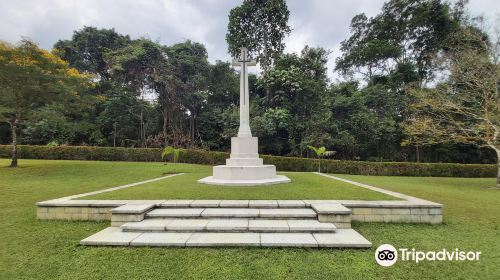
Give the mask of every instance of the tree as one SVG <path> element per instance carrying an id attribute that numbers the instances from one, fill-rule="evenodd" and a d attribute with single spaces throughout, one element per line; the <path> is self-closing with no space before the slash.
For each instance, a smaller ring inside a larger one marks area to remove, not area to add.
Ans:
<path id="1" fill-rule="evenodd" d="M 158 83 L 158 91 L 170 92 L 169 96 L 170 100 L 167 100 L 167 105 L 173 103 L 176 108 L 177 118 L 186 117 L 188 120 L 187 133 L 183 133 L 178 124 L 182 122 L 174 120 L 176 116 L 171 116 L 172 129 L 174 130 L 174 145 L 179 146 L 182 142 L 180 138 L 184 138 L 187 145 L 194 145 L 200 137 L 197 124 L 197 120 L 208 97 L 208 80 L 210 68 L 209 69 L 208 55 L 204 44 L 193 42 L 189 40 L 166 48 L 171 71 L 169 76 Z M 163 98 L 159 97 L 160 103 Z"/>
<path id="2" fill-rule="evenodd" d="M 251 56 L 255 56 L 263 71 L 266 72 L 272 64 L 274 59 L 283 52 L 285 46 L 283 42 L 284 38 L 292 31 L 288 25 L 289 12 L 285 0 L 244 0 L 243 4 L 231 10 L 229 16 L 228 31 L 226 35 L 226 40 L 228 44 L 230 54 L 234 57 L 239 56 L 241 47 L 247 47 Z"/>
<path id="3" fill-rule="evenodd" d="M 166 162 L 167 161 L 169 157 L 171 157 L 173 162 L 176 163 L 177 163 L 180 157 L 181 149 L 179 148 L 175 148 L 171 146 L 168 146 L 164 148 L 161 154 L 162 159 Z"/>
<path id="4" fill-rule="evenodd" d="M 303 156 L 307 149 L 307 145 L 323 145 L 328 146 L 330 137 L 328 124 L 331 120 L 331 113 L 328 108 L 331 102 L 327 93 L 328 78 L 326 65 L 329 52 L 321 48 L 312 48 L 305 46 L 300 55 L 294 54 L 283 54 L 276 59 L 275 64 L 257 83 L 259 89 L 271 91 L 268 99 L 262 95 L 254 94 L 255 118 L 252 122 L 254 130 L 259 137 L 264 151 L 280 151 L 284 154 L 298 155 Z"/>
<path id="5" fill-rule="evenodd" d="M 464 2 L 459 0 L 454 11 L 447 2 L 440 0 L 391 0 L 383 4 L 381 13 L 372 18 L 367 18 L 365 14 L 358 15 L 353 18 L 351 24 L 351 36 L 341 43 L 342 56 L 337 59 L 336 69 L 345 74 L 360 73 L 370 82 L 376 75 L 387 75 L 401 65 L 413 66 L 420 81 L 431 78 L 433 73 L 433 58 L 440 51 L 446 49 L 448 42 L 448 35 L 453 33 L 460 25 Z"/>
<path id="6" fill-rule="evenodd" d="M 162 112 L 165 117 L 167 108 L 164 106 L 166 97 L 170 93 L 162 87 L 158 87 L 158 83 L 169 77 L 169 65 L 165 48 L 159 44 L 146 39 L 139 39 L 124 47 L 115 51 L 107 53 L 105 57 L 114 81 L 117 84 L 121 87 L 126 87 L 135 93 L 136 98 L 142 97 L 147 93 L 157 93 L 158 100 L 163 109 Z M 143 145 L 146 139 L 144 114 L 142 108 L 139 115 L 139 133 L 138 142 Z M 164 116 L 164 139 L 167 139 L 166 130 L 166 121 Z"/>
<path id="7" fill-rule="evenodd" d="M 198 127 L 200 134 L 203 137 L 200 142 L 202 147 L 215 150 L 228 150 L 230 137 L 234 136 L 234 132 L 230 134 L 230 131 L 237 130 L 239 123 L 238 113 L 239 103 L 239 76 L 229 63 L 218 61 L 214 65 L 210 65 L 208 81 L 208 92 L 206 101 L 203 105 L 199 118 Z"/>
<path id="8" fill-rule="evenodd" d="M 321 173 L 321 157 L 327 152 L 325 147 L 318 147 L 310 146 L 309 144 L 308 148 L 314 152 L 318 158 L 318 172 Z"/>
<path id="9" fill-rule="evenodd" d="M 47 51 L 40 48 L 31 41 L 23 40 L 16 46 L 11 46 L 5 43 L 0 43 L 0 121 L 9 123 L 11 130 L 13 151 L 12 156 L 11 167 L 17 167 L 17 135 L 22 122 L 28 122 L 36 109 L 48 104 L 59 102 L 63 103 L 73 99 L 79 98 L 79 90 L 89 82 L 89 76 L 80 74 L 76 69 L 69 67 L 68 63 Z"/>
<path id="10" fill-rule="evenodd" d="M 137 123 L 140 121 L 142 109 L 141 102 L 136 97 L 134 92 L 129 91 L 125 88 L 120 91 L 117 91 L 113 94 L 109 93 L 103 105 L 104 108 L 97 119 L 101 131 L 108 139 L 107 143 L 112 143 L 113 147 L 118 146 L 131 146 L 131 144 L 136 143 L 139 135 L 142 131 L 138 131 L 136 126 L 131 124 Z"/>
<path id="11" fill-rule="evenodd" d="M 500 83 L 500 66 L 498 58 L 500 57 L 500 42 L 491 43 L 485 33 L 474 27 L 467 27 L 455 33 L 452 37 L 453 43 L 440 61 L 449 74 L 448 80 L 432 89 L 416 89 L 412 91 L 413 96 L 412 103 L 408 105 L 411 113 L 405 127 L 409 136 L 408 143 L 420 145 L 438 143 L 472 143 L 478 145 L 486 145 L 496 152 L 498 165 L 497 188 L 500 188 L 500 100 L 498 90 Z"/>
<path id="12" fill-rule="evenodd" d="M 76 68 L 81 72 L 85 72 L 95 74 L 100 80 L 105 81 L 110 79 L 110 73 L 108 65 L 105 59 L 106 52 L 115 51 L 128 45 L 131 41 L 128 35 L 124 36 L 118 33 L 113 29 L 98 29 L 94 27 L 86 26 L 80 30 L 74 31 L 73 35 L 71 40 L 59 40 L 54 46 L 56 54 L 68 62 L 70 66 Z"/>

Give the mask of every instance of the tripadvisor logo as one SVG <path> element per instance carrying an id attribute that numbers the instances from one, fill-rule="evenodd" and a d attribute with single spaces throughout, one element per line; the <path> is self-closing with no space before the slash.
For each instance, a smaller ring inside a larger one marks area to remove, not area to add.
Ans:
<path id="1" fill-rule="evenodd" d="M 375 259 L 378 264 L 382 266 L 393 266 L 399 258 L 400 261 L 412 261 L 416 263 L 423 261 L 477 261 L 480 259 L 481 251 L 460 251 L 457 247 L 455 250 L 449 251 L 445 249 L 438 251 L 427 251 L 427 252 L 415 250 L 414 248 L 410 249 L 402 248 L 398 250 L 393 246 L 389 244 L 384 244 L 379 246 L 375 252 Z"/>

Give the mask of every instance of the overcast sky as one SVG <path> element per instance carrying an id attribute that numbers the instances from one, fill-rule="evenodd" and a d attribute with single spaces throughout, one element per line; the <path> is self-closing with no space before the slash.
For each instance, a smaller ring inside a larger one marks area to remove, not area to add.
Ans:
<path id="1" fill-rule="evenodd" d="M 0 0 L 0 40 L 15 42 L 26 36 L 37 42 L 44 48 L 50 49 L 58 39 L 70 39 L 74 30 L 82 28 L 84 25 L 102 28 L 115 28 L 118 32 L 131 35 L 132 38 L 145 37 L 168 45 L 188 39 L 206 44 L 210 62 L 229 59 L 225 39 L 229 10 L 243 1 L 229 0 L 43 0 Z M 287 0 L 290 13 L 290 25 L 293 29 L 286 41 L 286 52 L 298 52 L 306 45 L 323 47 L 332 50 L 329 63 L 329 76 L 334 77 L 332 72 L 334 59 L 339 55 L 339 43 L 348 36 L 350 19 L 355 15 L 363 12 L 372 17 L 379 12 L 384 0 Z M 483 14 L 493 21 L 499 12 L 500 6 L 498 0 L 470 0 L 468 8 L 473 15 Z"/>

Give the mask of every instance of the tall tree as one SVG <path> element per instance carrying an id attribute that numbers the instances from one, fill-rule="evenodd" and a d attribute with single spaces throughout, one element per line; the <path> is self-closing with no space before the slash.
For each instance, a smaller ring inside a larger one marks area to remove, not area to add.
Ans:
<path id="1" fill-rule="evenodd" d="M 113 29 L 99 29 L 94 27 L 86 26 L 80 30 L 74 31 L 73 35 L 71 40 L 60 40 L 54 45 L 55 53 L 68 62 L 70 66 L 75 68 L 81 72 L 86 72 L 94 74 L 103 81 L 109 80 L 111 74 L 105 58 L 107 52 L 115 51 L 128 45 L 131 41 L 128 35 L 125 36 L 118 33 Z"/>
<path id="2" fill-rule="evenodd" d="M 234 132 L 238 128 L 239 120 L 237 114 L 239 106 L 239 76 L 229 63 L 218 61 L 214 65 L 210 65 L 210 69 L 208 79 L 208 90 L 207 99 L 202 108 L 198 123 L 198 127 L 202 136 L 201 143 L 202 147 L 217 150 L 228 150 L 230 137 L 234 136 Z"/>
<path id="3" fill-rule="evenodd" d="M 284 154 L 303 155 L 308 150 L 307 145 L 314 145 L 319 146 L 329 139 L 327 123 L 330 119 L 331 114 L 327 108 L 330 104 L 327 93 L 328 78 L 326 65 L 329 52 L 321 48 L 312 48 L 305 46 L 300 55 L 294 54 L 284 54 L 277 58 L 274 66 L 257 82 L 260 88 L 269 89 L 272 93 L 270 98 L 254 98 L 258 106 L 252 124 L 256 134 L 261 136 L 263 146 L 266 151 L 276 150 Z"/>
<path id="4" fill-rule="evenodd" d="M 13 150 L 12 155 L 11 167 L 17 167 L 17 157 L 18 131 L 22 122 L 29 122 L 35 110 L 45 105 L 57 102 L 63 103 L 67 101 L 78 97 L 79 90 L 89 82 L 89 77 L 81 74 L 74 68 L 69 67 L 68 63 L 47 51 L 40 48 L 35 44 L 27 40 L 22 40 L 18 46 L 11 46 L 0 42 L 0 121 L 9 123 L 11 129 Z"/>
<path id="5" fill-rule="evenodd" d="M 228 31 L 226 35 L 226 40 L 228 44 L 230 54 L 235 58 L 239 55 L 241 47 L 247 47 L 251 56 L 252 54 L 260 64 L 263 71 L 266 72 L 272 64 L 274 59 L 283 52 L 285 45 L 283 41 L 285 37 L 289 34 L 291 30 L 288 24 L 289 12 L 285 0 L 244 0 L 242 5 L 232 9 L 229 15 Z"/>
<path id="6" fill-rule="evenodd" d="M 168 66 L 167 55 L 164 47 L 147 39 L 140 39 L 134 41 L 130 44 L 122 48 L 112 52 L 108 52 L 105 57 L 114 79 L 114 82 L 120 85 L 120 87 L 127 87 L 136 94 L 136 98 L 143 97 L 149 93 L 149 96 L 156 91 L 161 90 L 156 86 L 157 82 L 164 78 L 168 73 Z M 139 136 L 138 140 L 141 145 L 145 144 L 146 137 L 144 123 L 145 125 L 144 115 L 141 109 L 139 120 Z M 161 102 L 163 96 L 161 92 L 158 100 Z M 164 129 L 164 137 L 166 133 Z"/>
<path id="7" fill-rule="evenodd" d="M 485 33 L 473 27 L 467 27 L 457 32 L 452 36 L 453 41 L 447 53 L 440 59 L 445 68 L 450 74 L 448 80 L 435 88 L 429 89 L 414 90 L 410 106 L 411 114 L 406 125 L 406 130 L 409 136 L 407 143 L 417 145 L 440 143 L 470 143 L 478 145 L 485 145 L 496 152 L 498 165 L 497 188 L 500 188 L 500 100 L 498 90 L 500 83 L 500 42 L 491 43 Z"/>
<path id="8" fill-rule="evenodd" d="M 336 69 L 345 74 L 361 73 L 370 82 L 376 75 L 387 75 L 402 65 L 408 65 L 405 67 L 414 67 L 420 81 L 431 78 L 434 70 L 432 60 L 439 51 L 446 49 L 448 36 L 454 32 L 459 26 L 463 7 L 463 1 L 458 1 L 454 11 L 448 3 L 442 0 L 391 0 L 383 4 L 381 13 L 372 18 L 367 18 L 365 14 L 359 14 L 352 19 L 351 26 L 351 36 L 341 43 L 342 56 L 337 59 Z"/>
<path id="9" fill-rule="evenodd" d="M 167 78 L 165 86 L 160 84 L 161 88 L 165 87 L 170 90 L 173 97 L 173 101 L 178 107 L 178 112 L 189 120 L 185 137 L 181 133 L 180 128 L 173 121 L 174 126 L 172 128 L 177 131 L 174 135 L 178 135 L 187 140 L 185 144 L 192 145 L 199 139 L 199 132 L 197 128 L 197 119 L 208 97 L 208 87 L 209 65 L 207 52 L 204 44 L 193 42 L 189 40 L 182 43 L 175 44 L 167 48 L 167 54 L 169 62 L 171 66 L 171 75 Z M 174 139 L 174 146 L 180 145 L 179 139 Z"/>

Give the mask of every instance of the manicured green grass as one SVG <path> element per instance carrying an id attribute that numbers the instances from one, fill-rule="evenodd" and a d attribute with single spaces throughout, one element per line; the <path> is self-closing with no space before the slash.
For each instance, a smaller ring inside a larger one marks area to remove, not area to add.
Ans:
<path id="1" fill-rule="evenodd" d="M 110 222 L 85 222 L 39 221 L 35 219 L 35 202 L 99 189 L 158 176 L 165 170 L 163 166 L 157 164 L 82 162 L 74 162 L 48 161 L 36 161 L 20 160 L 21 168 L 16 170 L 0 167 L 0 212 L 2 219 L 0 226 L 0 279 L 148 279 L 215 278 L 238 279 L 455 279 L 496 279 L 500 273 L 500 192 L 486 188 L 494 185 L 494 179 L 424 178 L 344 176 L 381 187 L 443 203 L 445 207 L 444 225 L 424 225 L 359 223 L 353 226 L 373 243 L 373 248 L 365 250 L 339 249 L 203 248 L 99 248 L 78 246 L 80 240 L 108 226 Z M 455 249 L 483 251 L 479 262 L 422 262 L 418 264 L 400 261 L 388 269 L 376 265 L 373 255 L 376 247 L 384 243 L 421 250 Z M 0 166 L 7 166 L 8 160 L 0 160 Z"/>
<path id="2" fill-rule="evenodd" d="M 291 172 L 281 173 L 292 179 L 291 183 L 266 186 L 253 186 L 249 187 L 235 186 L 223 186 L 209 185 L 197 183 L 197 180 L 210 175 L 211 169 L 207 172 L 206 168 L 201 168 L 193 172 L 162 180 L 116 191 L 80 198 L 83 199 L 299 199 L 376 200 L 399 200 L 397 198 L 339 181 L 327 178 L 311 173 L 303 173 Z M 178 168 L 171 164 L 164 167 L 172 171 Z"/>

